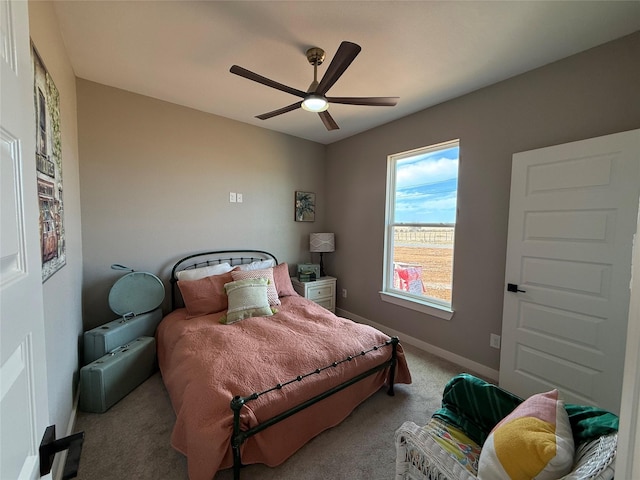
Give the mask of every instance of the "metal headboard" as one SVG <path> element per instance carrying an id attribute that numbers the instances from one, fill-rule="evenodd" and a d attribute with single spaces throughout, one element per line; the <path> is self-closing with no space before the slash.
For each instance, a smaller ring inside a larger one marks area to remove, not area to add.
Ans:
<path id="1" fill-rule="evenodd" d="M 222 250 L 218 251 L 211 251 L 196 253 L 185 257 L 177 261 L 172 268 L 170 281 L 171 287 L 171 311 L 182 305 L 182 300 L 177 287 L 177 273 L 181 271 L 219 264 L 226 262 L 233 266 L 250 263 L 256 261 L 272 259 L 278 264 L 277 258 L 272 254 L 268 252 L 259 250 Z M 181 301 L 178 305 L 178 297 Z"/>

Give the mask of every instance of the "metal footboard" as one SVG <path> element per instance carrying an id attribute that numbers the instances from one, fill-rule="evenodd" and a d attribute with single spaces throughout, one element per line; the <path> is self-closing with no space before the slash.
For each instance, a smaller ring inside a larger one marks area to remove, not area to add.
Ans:
<path id="1" fill-rule="evenodd" d="M 390 367 L 388 395 L 394 396 L 395 373 L 397 362 L 397 346 L 399 342 L 398 337 L 392 337 L 383 344 L 375 346 L 354 356 L 349 356 L 343 359 L 303 375 L 298 376 L 284 383 L 276 385 L 260 393 L 254 393 L 248 396 L 235 396 L 231 401 L 230 405 L 234 415 L 233 426 L 233 433 L 231 439 L 231 445 L 233 453 L 233 460 L 234 480 L 240 480 L 240 470 L 242 466 L 240 450 L 240 446 L 250 437 L 312 405 L 388 367 Z M 390 345 L 392 349 L 391 357 L 384 362 L 364 372 L 349 379 L 344 382 L 293 407 L 247 430 L 240 430 L 240 411 L 245 404 L 273 391 L 281 389 L 296 382 L 300 382 L 312 375 L 319 374 L 328 369 L 334 368 L 343 363 L 351 361 L 358 356 L 364 356 L 370 352 L 375 351 Z"/>

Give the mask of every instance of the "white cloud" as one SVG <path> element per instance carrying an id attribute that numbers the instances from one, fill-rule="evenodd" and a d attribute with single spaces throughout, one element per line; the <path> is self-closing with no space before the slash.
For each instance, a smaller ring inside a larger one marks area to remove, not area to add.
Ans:
<path id="1" fill-rule="evenodd" d="M 402 201 L 396 202 L 396 211 L 399 212 L 433 212 L 441 210 L 455 210 L 457 201 L 455 193 L 446 196 L 438 195 L 414 195 L 402 197 Z"/>
<path id="2" fill-rule="evenodd" d="M 458 159 L 444 158 L 437 158 L 426 161 L 422 161 L 399 166 L 397 173 L 396 182 L 397 188 L 403 188 L 413 186 L 435 183 L 454 178 L 456 178 L 458 173 Z"/>

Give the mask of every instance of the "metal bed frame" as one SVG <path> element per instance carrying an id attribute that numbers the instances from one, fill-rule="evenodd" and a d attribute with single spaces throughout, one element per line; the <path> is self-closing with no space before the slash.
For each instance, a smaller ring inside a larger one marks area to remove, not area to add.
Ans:
<path id="1" fill-rule="evenodd" d="M 272 254 L 268 252 L 257 250 L 222 250 L 220 251 L 214 251 L 202 252 L 189 255 L 177 261 L 172 268 L 170 280 L 171 292 L 171 310 L 184 306 L 184 304 L 177 288 L 177 273 L 180 271 L 221 264 L 226 262 L 233 266 L 250 263 L 255 261 L 272 260 L 278 265 L 277 258 Z"/>
<path id="2" fill-rule="evenodd" d="M 233 474 L 234 480 L 240 480 L 240 470 L 242 465 L 240 447 L 248 438 L 285 419 L 386 368 L 390 369 L 387 395 L 394 396 L 395 373 L 397 362 L 397 347 L 399 343 L 398 337 L 392 337 L 384 343 L 370 348 L 307 373 L 298 376 L 284 383 L 278 384 L 259 393 L 255 392 L 247 396 L 235 395 L 230 402 L 230 407 L 233 412 L 233 433 L 231 439 L 231 446 L 233 454 Z M 240 424 L 240 411 L 247 403 L 271 392 L 285 388 L 297 382 L 301 382 L 309 376 L 321 374 L 326 370 L 338 367 L 341 363 L 349 362 L 359 356 L 364 356 L 371 352 L 387 347 L 391 347 L 391 353 L 388 359 L 380 364 L 337 385 L 247 430 L 242 430 Z M 184 270 L 219 264 L 226 262 L 233 266 L 272 258 L 277 265 L 277 258 L 270 253 L 258 250 L 225 250 L 198 253 L 187 256 L 176 262 L 171 273 L 172 310 L 182 306 L 182 298 L 178 299 L 179 291 L 176 287 L 177 281 L 177 272 Z"/>

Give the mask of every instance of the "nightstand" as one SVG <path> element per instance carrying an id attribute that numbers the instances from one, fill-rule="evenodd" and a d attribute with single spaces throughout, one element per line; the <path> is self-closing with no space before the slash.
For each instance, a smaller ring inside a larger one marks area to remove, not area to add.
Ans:
<path id="1" fill-rule="evenodd" d="M 295 277 L 291 278 L 292 284 L 296 292 L 302 296 L 320 305 L 334 313 L 335 313 L 336 285 L 336 277 L 324 276 L 315 281 L 307 282 L 301 282 Z"/>

